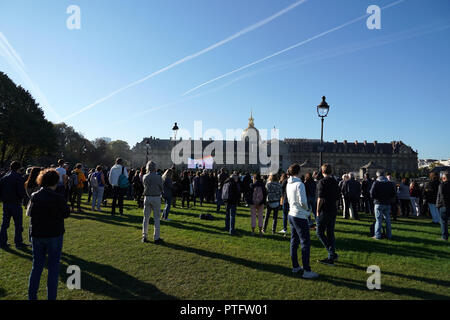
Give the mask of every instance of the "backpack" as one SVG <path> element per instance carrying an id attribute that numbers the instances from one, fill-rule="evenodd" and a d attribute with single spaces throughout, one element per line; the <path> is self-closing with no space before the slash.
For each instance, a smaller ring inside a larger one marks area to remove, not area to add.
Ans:
<path id="1" fill-rule="evenodd" d="M 69 187 L 72 188 L 76 188 L 78 185 L 78 174 L 76 172 L 72 171 L 69 182 Z"/>
<path id="2" fill-rule="evenodd" d="M 214 220 L 214 218 L 211 214 L 207 213 L 209 214 L 200 214 L 199 218 L 203 220 Z"/>
<path id="3" fill-rule="evenodd" d="M 281 191 L 281 187 L 279 184 L 271 183 L 267 185 L 269 186 L 268 187 L 267 194 L 268 192 L 267 198 L 269 202 L 280 202 L 281 195 L 282 189 Z"/>
<path id="4" fill-rule="evenodd" d="M 121 175 L 120 175 L 118 180 L 118 184 L 121 189 L 127 189 L 130 185 L 128 178 L 124 175 L 124 166 L 122 166 L 122 170 Z"/>
<path id="5" fill-rule="evenodd" d="M 92 173 L 90 177 L 90 183 L 91 187 L 95 189 L 99 187 L 99 181 L 98 183 L 97 173 Z"/>
<path id="6" fill-rule="evenodd" d="M 370 237 L 376 236 L 375 235 L 375 226 L 376 222 L 373 222 L 370 226 Z M 382 226 L 382 238 L 386 238 L 386 230 L 384 226 Z"/>
<path id="7" fill-rule="evenodd" d="M 254 205 L 258 205 L 262 203 L 263 201 L 263 191 L 261 186 L 255 186 L 253 193 L 253 195 L 252 200 Z"/>
<path id="8" fill-rule="evenodd" d="M 231 182 L 228 182 L 224 184 L 222 190 L 222 199 L 225 203 L 226 202 L 230 199 L 230 196 Z"/>

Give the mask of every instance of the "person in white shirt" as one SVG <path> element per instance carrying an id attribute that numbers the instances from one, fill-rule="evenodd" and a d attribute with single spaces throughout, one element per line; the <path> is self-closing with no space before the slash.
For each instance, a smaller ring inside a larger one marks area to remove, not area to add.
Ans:
<path id="1" fill-rule="evenodd" d="M 65 195 L 65 191 L 67 186 L 67 180 L 68 180 L 66 168 L 64 166 L 64 161 L 65 160 L 61 159 L 57 161 L 59 166 L 56 170 L 59 176 L 59 181 L 56 190 L 56 192 L 61 194 L 64 195 Z"/>
<path id="2" fill-rule="evenodd" d="M 120 215 L 123 215 L 123 201 L 126 190 L 119 187 L 119 178 L 123 173 L 128 179 L 128 174 L 127 170 L 123 165 L 123 161 L 121 158 L 117 158 L 114 166 L 110 169 L 109 176 L 109 182 L 113 189 L 113 194 L 112 209 L 111 214 L 115 216 L 116 210 L 116 205 L 118 205 Z"/>
<path id="3" fill-rule="evenodd" d="M 310 234 L 308 218 L 311 214 L 308 205 L 305 185 L 304 185 L 299 177 L 300 171 L 300 167 L 298 164 L 294 164 L 289 167 L 290 176 L 286 188 L 286 194 L 289 205 L 289 212 L 288 217 L 291 227 L 291 233 L 290 252 L 293 268 L 293 273 L 297 273 L 303 271 L 302 277 L 308 279 L 317 278 L 318 274 L 312 271 L 310 265 L 310 249 L 311 245 L 310 240 Z M 300 243 L 301 245 L 303 269 L 299 264 L 297 252 Z"/>

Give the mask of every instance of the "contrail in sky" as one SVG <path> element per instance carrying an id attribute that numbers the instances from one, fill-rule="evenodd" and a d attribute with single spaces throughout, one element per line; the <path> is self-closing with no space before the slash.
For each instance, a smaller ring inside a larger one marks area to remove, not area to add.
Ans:
<path id="1" fill-rule="evenodd" d="M 22 60 L 20 56 L 14 49 L 5 36 L 0 31 L 0 53 L 6 60 L 11 67 L 16 71 L 26 84 L 29 88 L 36 96 L 37 100 L 39 100 L 41 108 L 46 108 L 52 112 L 56 116 L 58 120 L 61 119 L 60 115 L 55 111 L 49 103 L 46 97 L 40 89 L 31 79 L 26 70 L 26 67 Z"/>
<path id="2" fill-rule="evenodd" d="M 307 1 L 308 0 L 299 0 L 289 6 L 274 14 L 250 26 L 245 28 L 238 32 L 198 52 L 183 58 L 165 67 L 150 74 L 143 78 L 129 84 L 121 88 L 116 90 L 92 103 L 73 113 L 64 118 L 63 121 L 67 120 L 81 113 L 90 109 L 114 96 L 119 93 L 139 84 L 157 75 L 173 68 L 176 66 L 191 60 L 223 45 L 254 30 L 259 28 L 288 12 Z"/>
<path id="3" fill-rule="evenodd" d="M 306 44 L 314 40 L 322 37 L 328 34 L 341 29 L 347 26 L 357 22 L 371 15 L 372 14 L 366 14 L 364 15 L 338 26 L 316 35 L 310 38 L 297 43 L 291 46 L 260 59 L 229 72 L 207 81 L 183 93 L 183 96 L 188 94 L 206 85 L 221 79 L 235 73 L 248 68 L 265 61 L 291 50 Z M 386 9 L 395 5 L 399 4 L 406 0 L 399 0 L 381 8 L 382 9 Z"/>

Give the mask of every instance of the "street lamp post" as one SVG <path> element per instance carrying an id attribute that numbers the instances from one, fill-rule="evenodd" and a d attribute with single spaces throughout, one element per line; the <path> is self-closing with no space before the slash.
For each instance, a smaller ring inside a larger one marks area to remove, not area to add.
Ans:
<path id="1" fill-rule="evenodd" d="M 324 118 L 327 117 L 329 110 L 329 106 L 326 101 L 325 102 L 326 98 L 325 96 L 322 97 L 322 101 L 317 107 L 317 111 L 318 115 L 321 119 L 321 138 L 319 150 L 320 154 L 319 159 L 320 167 L 322 166 L 323 162 L 322 154 L 324 150 L 323 141 L 323 132 Z"/>
<path id="2" fill-rule="evenodd" d="M 172 129 L 174 132 L 174 140 L 176 144 L 176 139 L 177 131 L 179 130 L 179 126 L 178 128 L 176 121 Z"/>

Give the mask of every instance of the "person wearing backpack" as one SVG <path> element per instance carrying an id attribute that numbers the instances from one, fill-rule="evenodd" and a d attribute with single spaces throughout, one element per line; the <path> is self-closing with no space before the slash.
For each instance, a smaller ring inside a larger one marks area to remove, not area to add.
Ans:
<path id="1" fill-rule="evenodd" d="M 311 245 L 310 238 L 310 230 L 308 220 L 308 218 L 311 214 L 308 208 L 306 189 L 299 176 L 300 172 L 300 165 L 294 164 L 289 167 L 290 178 L 286 187 L 286 193 L 289 204 L 289 220 L 291 227 L 291 231 L 290 254 L 293 268 L 291 272 L 296 273 L 303 271 L 302 277 L 308 279 L 317 278 L 318 274 L 312 271 L 310 265 L 310 249 Z M 297 251 L 300 244 L 301 244 L 302 260 L 303 268 L 299 265 Z"/>
<path id="2" fill-rule="evenodd" d="M 280 202 L 282 195 L 282 186 L 278 182 L 278 174 L 270 174 L 268 181 L 266 185 L 267 193 L 267 204 L 266 215 L 264 221 L 263 233 L 267 232 L 266 231 L 271 212 L 273 211 L 273 216 L 272 233 L 273 235 L 276 231 L 278 217 L 278 213 L 280 206 Z"/>
<path id="3" fill-rule="evenodd" d="M 240 198 L 240 188 L 238 182 L 238 175 L 234 172 L 233 175 L 224 182 L 222 189 L 222 199 L 226 204 L 225 230 L 232 236 L 235 232 L 235 219 L 237 206 L 239 202 Z"/>
<path id="4" fill-rule="evenodd" d="M 105 185 L 104 175 L 102 169 L 101 165 L 96 167 L 96 172 L 92 173 L 90 179 L 90 185 L 92 189 L 92 210 L 101 212 L 101 204 L 103 197 Z"/>
<path id="5" fill-rule="evenodd" d="M 263 221 L 263 215 L 264 205 L 266 204 L 267 192 L 265 186 L 259 173 L 255 173 L 253 177 L 253 182 L 250 186 L 250 190 L 247 198 L 247 202 L 250 206 L 251 216 L 251 222 L 252 234 L 253 236 L 256 226 L 256 217 L 258 217 L 258 224 L 260 237 L 262 235 Z"/>
<path id="6" fill-rule="evenodd" d="M 110 169 L 109 176 L 109 181 L 112 187 L 113 196 L 111 216 L 116 214 L 116 207 L 118 204 L 120 215 L 123 215 L 123 204 L 124 196 L 127 190 L 129 185 L 128 174 L 127 169 L 124 167 L 122 158 L 117 158 L 114 166 Z"/>

